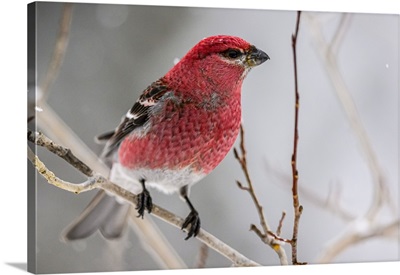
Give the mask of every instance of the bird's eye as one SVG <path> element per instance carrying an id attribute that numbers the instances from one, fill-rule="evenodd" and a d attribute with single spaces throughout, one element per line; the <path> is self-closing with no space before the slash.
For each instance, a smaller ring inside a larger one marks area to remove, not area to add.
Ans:
<path id="1" fill-rule="evenodd" d="M 223 55 L 228 58 L 231 59 L 236 59 L 242 55 L 242 52 L 240 50 L 232 49 L 228 49 L 227 51 L 223 52 Z"/>

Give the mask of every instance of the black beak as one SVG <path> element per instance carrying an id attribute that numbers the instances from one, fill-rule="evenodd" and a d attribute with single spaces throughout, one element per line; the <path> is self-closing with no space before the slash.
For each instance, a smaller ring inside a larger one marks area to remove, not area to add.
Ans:
<path id="1" fill-rule="evenodd" d="M 256 66 L 261 64 L 270 59 L 268 55 L 263 51 L 258 49 L 254 46 L 253 45 L 248 55 L 247 61 L 250 66 Z"/>

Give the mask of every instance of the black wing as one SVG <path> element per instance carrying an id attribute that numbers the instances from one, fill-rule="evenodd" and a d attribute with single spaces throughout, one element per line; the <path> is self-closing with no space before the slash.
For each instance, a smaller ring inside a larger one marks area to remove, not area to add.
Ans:
<path id="1" fill-rule="evenodd" d="M 118 126 L 114 131 L 108 132 L 98 136 L 97 140 L 101 142 L 106 140 L 106 144 L 103 150 L 102 157 L 109 157 L 118 147 L 124 138 L 128 135 L 135 129 L 144 125 L 149 119 L 149 108 L 157 104 L 160 99 L 163 95 L 169 91 L 168 86 L 161 80 L 152 83 L 143 93 L 123 118 L 121 122 Z"/>

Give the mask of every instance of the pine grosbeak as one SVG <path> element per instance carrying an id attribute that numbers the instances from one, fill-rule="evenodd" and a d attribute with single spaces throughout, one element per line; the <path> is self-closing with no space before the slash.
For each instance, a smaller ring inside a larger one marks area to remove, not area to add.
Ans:
<path id="1" fill-rule="evenodd" d="M 151 213 L 152 199 L 146 187 L 153 187 L 167 193 L 179 192 L 190 208 L 190 213 L 182 224 L 182 229 L 188 228 L 187 239 L 198 234 L 200 227 L 200 219 L 188 196 L 190 187 L 208 174 L 222 161 L 233 145 L 237 137 L 241 120 L 241 85 L 250 69 L 268 60 L 268 55 L 239 37 L 219 35 L 203 39 L 196 45 L 171 69 L 165 75 L 147 87 L 114 131 L 99 136 L 97 140 L 106 141 L 102 157 L 110 160 L 111 166 L 110 180 L 138 194 L 137 208 L 138 216 L 143 217 L 145 210 Z M 98 229 L 106 238 L 114 238 L 120 236 L 129 207 L 101 191 L 96 196 L 78 219 L 69 227 L 65 236 L 68 239 L 77 239 L 87 237 Z"/>

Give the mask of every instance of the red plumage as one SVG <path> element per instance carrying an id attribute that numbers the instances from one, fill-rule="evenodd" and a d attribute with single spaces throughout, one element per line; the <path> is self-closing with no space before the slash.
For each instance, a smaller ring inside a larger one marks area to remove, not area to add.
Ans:
<path id="1" fill-rule="evenodd" d="M 241 101 L 240 96 L 242 83 L 246 67 L 236 64 L 231 64 L 222 59 L 220 53 L 230 49 L 241 49 L 246 52 L 251 48 L 250 44 L 241 38 L 221 35 L 207 38 L 202 40 L 185 55 L 159 82 L 174 94 L 160 106 L 161 110 L 156 111 L 149 119 L 151 126 L 146 135 L 133 135 L 122 142 L 119 152 L 119 156 L 121 164 L 132 169 L 143 168 L 183 169 L 191 165 L 194 171 L 208 174 L 219 164 L 231 148 L 237 136 L 241 118 Z"/>
<path id="2" fill-rule="evenodd" d="M 196 45 L 170 70 L 161 78 L 150 85 L 135 103 L 112 134 L 102 135 L 108 139 L 102 156 L 113 160 L 110 179 L 140 195 L 137 208 L 139 215 L 143 217 L 145 209 L 151 212 L 151 198 L 145 186 L 152 186 L 168 193 L 179 191 L 182 197 L 187 201 L 191 211 L 181 228 L 188 228 L 188 237 L 196 236 L 200 228 L 200 220 L 197 212 L 189 201 L 188 188 L 212 171 L 223 159 L 230 150 L 238 134 L 241 118 L 241 89 L 243 80 L 251 68 L 260 64 L 269 59 L 268 55 L 239 37 L 220 35 L 203 39 Z"/>

